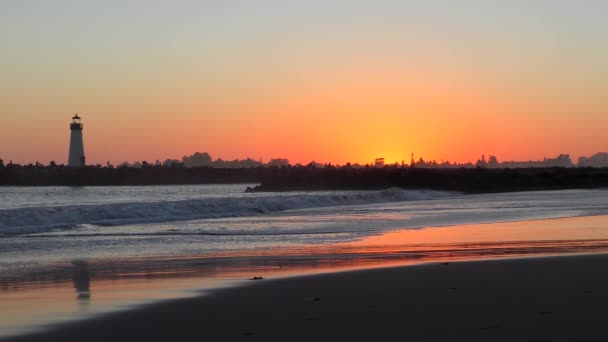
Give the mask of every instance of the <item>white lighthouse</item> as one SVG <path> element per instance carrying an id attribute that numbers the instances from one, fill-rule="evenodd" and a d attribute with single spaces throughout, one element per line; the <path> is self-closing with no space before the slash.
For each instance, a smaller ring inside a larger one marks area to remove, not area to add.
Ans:
<path id="1" fill-rule="evenodd" d="M 79 116 L 75 114 L 70 125 L 70 129 L 71 133 L 70 140 L 69 155 L 68 166 L 73 167 L 85 167 L 85 158 L 83 142 L 83 125 Z"/>

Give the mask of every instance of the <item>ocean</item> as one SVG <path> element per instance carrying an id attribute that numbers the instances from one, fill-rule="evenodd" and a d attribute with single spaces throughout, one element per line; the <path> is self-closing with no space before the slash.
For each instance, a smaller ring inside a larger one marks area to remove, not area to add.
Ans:
<path id="1" fill-rule="evenodd" d="M 398 229 L 417 229 L 429 227 L 598 215 L 608 214 L 608 190 L 569 190 L 467 195 L 441 191 L 392 189 L 372 191 L 341 191 L 244 193 L 248 184 L 226 185 L 112 187 L 0 187 L 0 270 L 4 273 L 45 262 L 63 260 L 170 256 L 176 257 L 209 253 L 259 251 L 294 246 L 298 247 L 352 241 Z"/>
<path id="2" fill-rule="evenodd" d="M 0 187 L 0 313 L 0 336 L 20 333 L 68 320 L 79 319 L 104 312 L 127 309 L 141 303 L 198 294 L 201 289 L 223 286 L 256 276 L 273 277 L 425 261 L 608 251 L 608 189 L 543 191 L 484 194 L 468 194 L 429 190 L 403 190 L 284 192 L 245 193 L 245 189 L 256 184 L 233 184 L 229 185 L 93 187 Z"/>

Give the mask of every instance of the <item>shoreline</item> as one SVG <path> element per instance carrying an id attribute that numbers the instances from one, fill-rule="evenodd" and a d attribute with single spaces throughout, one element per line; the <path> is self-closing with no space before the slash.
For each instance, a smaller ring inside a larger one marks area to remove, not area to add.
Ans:
<path id="1" fill-rule="evenodd" d="M 131 312 L 142 314 L 151 307 L 165 303 L 196 300 L 201 293 L 222 294 L 225 288 L 257 286 L 265 283 L 310 277 L 321 277 L 353 272 L 363 272 L 396 268 L 423 267 L 434 264 L 475 263 L 490 261 L 529 260 L 540 258 L 553 258 L 603 255 L 608 252 L 608 237 L 605 232 L 608 216 L 604 215 L 461 225 L 423 229 L 404 229 L 367 237 L 362 240 L 313 247 L 266 251 L 245 254 L 217 255 L 212 257 L 194 256 L 187 258 L 161 257 L 156 259 L 94 260 L 74 260 L 65 264 L 47 265 L 42 269 L 20 279 L 0 278 L 0 312 L 8 313 L 1 322 L 6 329 L 0 340 L 29 336 L 62 329 Z M 263 275 L 264 281 L 250 283 L 247 279 Z M 36 314 L 52 318 L 48 320 L 33 318 Z M 70 316 L 65 319 L 57 319 L 59 313 Z M 375 283 L 373 279 L 360 281 Z M 21 315 L 21 320 L 13 318 Z"/>
<path id="2" fill-rule="evenodd" d="M 532 190 L 600 188 L 608 186 L 608 167 L 569 167 L 551 166 L 514 168 L 486 167 L 427 168 L 403 166 L 397 167 L 393 166 L 362 168 L 353 168 L 348 166 L 320 168 L 303 166 L 266 167 L 252 168 L 176 167 L 151 166 L 143 168 L 117 168 L 88 166 L 83 168 L 72 168 L 61 166 L 23 166 L 12 164 L 0 168 L 0 186 L 38 186 L 53 185 L 76 186 L 109 186 L 212 184 L 232 184 L 255 183 L 260 184 L 251 190 L 279 191 L 284 190 L 375 190 L 395 187 L 412 190 L 429 189 L 470 193 L 487 193 Z"/>
<path id="3" fill-rule="evenodd" d="M 248 340 L 252 341 L 309 340 L 315 338 L 327 338 L 357 340 L 405 338 L 409 337 L 437 339 L 460 336 L 475 340 L 489 338 L 515 338 L 522 340 L 541 338 L 560 340 L 571 338 L 608 336 L 602 325 L 603 309 L 608 302 L 608 273 L 602 271 L 608 259 L 608 254 L 589 254 L 515 258 L 418 264 L 295 276 L 257 281 L 241 286 L 216 289 L 196 297 L 171 300 L 142 306 L 129 311 L 117 312 L 82 321 L 57 325 L 46 331 L 1 339 L 5 341 L 158 341 L 172 339 Z"/>

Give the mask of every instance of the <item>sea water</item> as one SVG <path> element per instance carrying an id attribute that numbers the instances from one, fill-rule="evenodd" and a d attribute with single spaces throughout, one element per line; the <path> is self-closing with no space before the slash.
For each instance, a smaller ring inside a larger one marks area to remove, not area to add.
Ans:
<path id="1" fill-rule="evenodd" d="M 0 187 L 0 270 L 8 272 L 12 269 L 54 260 L 121 258 L 156 256 L 177 257 L 209 253 L 259 251 L 285 247 L 314 245 L 353 241 L 395 230 L 468 224 L 598 215 L 608 214 L 608 190 L 569 190 L 482 194 L 466 194 L 429 190 L 410 190 L 394 189 L 362 191 L 277 192 L 247 193 L 243 190 L 252 184 L 226 185 L 93 187 Z"/>
<path id="2" fill-rule="evenodd" d="M 608 214 L 608 190 L 570 190 L 483 194 L 467 194 L 429 190 L 403 190 L 288 192 L 245 193 L 245 189 L 255 184 L 227 185 L 92 187 L 0 187 L 0 337 L 44 329 L 49 325 L 135 307 L 143 303 L 198 294 L 200 290 L 242 282 L 253 276 L 273 277 L 387 265 L 400 265 L 430 261 L 528 255 L 601 252 L 608 249 Z"/>

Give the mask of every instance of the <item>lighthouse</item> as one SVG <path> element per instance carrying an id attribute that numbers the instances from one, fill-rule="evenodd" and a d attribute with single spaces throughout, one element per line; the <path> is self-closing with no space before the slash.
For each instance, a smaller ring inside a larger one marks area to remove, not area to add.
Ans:
<path id="1" fill-rule="evenodd" d="M 85 167 L 85 158 L 83 142 L 83 125 L 79 116 L 75 114 L 70 125 L 70 131 L 71 131 L 69 152 L 68 167 Z"/>

